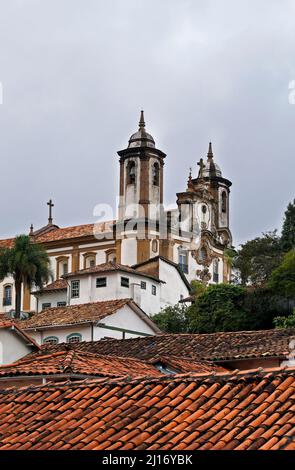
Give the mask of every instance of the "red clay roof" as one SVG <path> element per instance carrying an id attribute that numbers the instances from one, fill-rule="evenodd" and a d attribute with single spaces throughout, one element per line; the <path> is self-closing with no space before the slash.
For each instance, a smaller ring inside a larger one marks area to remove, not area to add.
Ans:
<path id="1" fill-rule="evenodd" d="M 67 281 L 63 279 L 59 279 L 45 286 L 41 289 L 37 291 L 32 292 L 32 294 L 35 294 L 45 292 L 53 292 L 61 290 L 67 290 Z"/>
<path id="2" fill-rule="evenodd" d="M 294 400 L 295 396 L 295 369 L 261 372 L 209 376 L 192 374 L 168 377 L 151 378 L 94 380 L 82 382 L 72 382 L 0 391 L 0 450 L 9 450 L 160 450 L 279 450 L 294 448 L 295 432 Z"/>
<path id="3" fill-rule="evenodd" d="M 46 355 L 36 356 L 34 358 L 26 357 L 11 364 L 0 366 L 0 378 L 9 377 L 24 376 L 41 375 L 80 374 L 92 376 L 110 377 L 127 376 L 157 376 L 161 375 L 157 368 L 151 364 L 132 358 L 122 358 L 110 356 L 103 356 L 90 353 L 71 350 L 66 350 Z"/>
<path id="4" fill-rule="evenodd" d="M 79 276 L 84 275 L 105 273 L 115 271 L 121 271 L 135 275 L 139 276 L 144 277 L 150 278 L 158 282 L 160 282 L 159 278 L 156 277 L 137 270 L 129 266 L 120 264 L 116 262 L 112 261 L 91 267 L 67 274 L 62 277 L 66 278 L 70 278 Z"/>
<path id="5" fill-rule="evenodd" d="M 87 236 L 94 236 L 95 232 L 97 233 L 108 232 L 112 230 L 112 227 L 115 221 L 108 221 L 95 224 L 85 224 L 76 226 L 61 228 L 56 228 L 45 233 L 41 231 L 40 235 L 38 235 L 38 230 L 36 231 L 37 235 L 32 239 L 37 243 L 45 243 L 57 241 L 84 237 Z M 12 247 L 14 243 L 14 238 L 9 238 L 11 239 L 0 240 L 0 248 Z"/>
<path id="6" fill-rule="evenodd" d="M 130 356 L 141 359 L 151 359 L 170 355 L 187 358 L 191 357 L 198 360 L 219 361 L 248 358 L 287 357 L 290 352 L 290 341 L 295 338 L 295 329 L 274 329 L 272 330 L 250 331 L 225 333 L 205 334 L 163 334 L 141 338 L 127 339 L 123 341 L 112 339 L 106 341 L 86 342 L 79 343 L 73 346 L 81 350 L 102 354 L 108 354 L 120 356 Z M 62 345 L 52 346 L 54 348 L 62 348 Z"/>
<path id="7" fill-rule="evenodd" d="M 131 299 L 121 299 L 117 300 L 112 300 L 75 305 L 70 306 L 49 308 L 33 315 L 28 319 L 19 321 L 18 323 L 23 330 L 32 329 L 49 326 L 56 326 L 76 324 L 91 323 L 96 322 L 114 313 L 126 305 L 134 303 Z"/>

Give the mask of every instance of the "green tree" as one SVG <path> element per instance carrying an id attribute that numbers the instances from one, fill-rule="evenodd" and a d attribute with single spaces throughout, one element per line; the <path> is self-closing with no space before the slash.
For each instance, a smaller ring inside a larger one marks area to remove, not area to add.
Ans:
<path id="1" fill-rule="evenodd" d="M 196 280 L 193 280 L 191 283 L 191 295 L 195 298 L 197 298 L 204 293 L 207 287 L 201 282 Z"/>
<path id="2" fill-rule="evenodd" d="M 233 267 L 237 269 L 239 273 L 240 282 L 243 286 L 249 283 L 254 286 L 265 286 L 273 270 L 280 264 L 282 257 L 280 239 L 277 234 L 277 231 L 276 231 L 264 233 L 262 237 L 258 237 L 241 245 L 241 249 L 238 251 L 233 263 Z"/>
<path id="3" fill-rule="evenodd" d="M 162 331 L 168 333 L 182 333 L 187 332 L 188 328 L 188 324 L 186 316 L 188 307 L 184 305 L 179 303 L 174 306 L 170 306 L 163 309 L 157 314 L 152 317 L 152 319 L 161 330 Z"/>
<path id="4" fill-rule="evenodd" d="M 274 322 L 275 328 L 295 328 L 295 308 L 293 311 L 293 314 L 286 317 L 281 316 L 277 317 L 274 318 Z"/>
<path id="5" fill-rule="evenodd" d="M 268 284 L 271 289 L 275 292 L 279 294 L 288 299 L 295 299 L 295 249 L 291 249 L 288 253 L 285 254 L 282 262 L 272 273 Z"/>
<path id="6" fill-rule="evenodd" d="M 0 249 L 0 280 L 2 280 L 8 275 L 12 275 L 15 283 L 15 317 L 20 318 L 22 298 L 22 286 L 24 285 L 30 287 L 33 285 L 42 288 L 43 284 L 48 281 L 50 275 L 49 262 L 49 258 L 43 246 L 32 243 L 30 237 L 25 235 L 20 235 L 15 238 L 14 245 L 10 248 Z"/>
<path id="7" fill-rule="evenodd" d="M 281 240 L 281 244 L 283 251 L 288 251 L 295 247 L 295 199 L 290 203 L 289 204 L 285 213 L 285 217 L 282 230 Z"/>
<path id="8" fill-rule="evenodd" d="M 196 333 L 211 333 L 225 331 L 237 331 L 249 328 L 249 322 L 247 313 L 243 305 L 246 293 L 246 289 L 240 286 L 225 284 L 219 284 L 217 285 L 210 285 L 202 295 L 197 300 L 195 304 L 188 308 L 187 316 L 189 323 L 189 331 Z"/>

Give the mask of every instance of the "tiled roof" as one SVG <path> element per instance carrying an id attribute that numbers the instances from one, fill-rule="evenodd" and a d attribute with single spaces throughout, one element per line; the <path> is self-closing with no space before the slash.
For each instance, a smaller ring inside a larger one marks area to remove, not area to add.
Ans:
<path id="1" fill-rule="evenodd" d="M 268 330 L 225 333 L 205 334 L 164 334 L 141 338 L 127 339 L 123 341 L 112 339 L 106 341 L 88 342 L 80 343 L 74 346 L 82 350 L 102 354 L 108 354 L 122 356 L 130 356 L 142 359 L 149 359 L 171 355 L 182 357 L 192 357 L 199 360 L 218 361 L 222 361 L 245 358 L 280 357 L 285 358 L 290 352 L 289 345 L 291 340 L 295 338 L 295 329 L 274 329 Z M 59 345 L 56 347 L 63 347 Z"/>
<path id="2" fill-rule="evenodd" d="M 21 328 L 26 330 L 32 328 L 36 328 L 48 326 L 54 326 L 89 323 L 96 322 L 116 312 L 127 304 L 131 304 L 134 302 L 130 299 L 120 299 L 118 300 L 112 300 L 62 307 L 49 308 L 33 315 L 27 320 L 18 321 L 18 323 Z"/>
<path id="3" fill-rule="evenodd" d="M 32 292 L 32 294 L 34 294 L 44 292 L 53 292 L 61 290 L 67 290 L 67 281 L 63 279 L 59 279 L 45 286 L 41 289 L 37 291 Z"/>
<path id="4" fill-rule="evenodd" d="M 33 238 L 36 243 L 45 243 L 64 240 L 68 240 L 88 236 L 92 236 L 96 233 L 108 232 L 111 231 L 114 223 L 114 221 L 108 221 L 95 224 L 87 224 L 69 227 L 61 228 L 56 228 L 53 230 L 44 233 L 41 230 L 39 235 L 37 230 L 36 232 L 38 234 Z M 0 248 L 9 247 L 13 246 L 14 238 L 9 238 L 11 239 L 0 240 Z"/>
<path id="5" fill-rule="evenodd" d="M 196 372 L 199 373 L 222 372 L 226 372 L 226 369 L 215 364 L 207 361 L 200 361 L 190 358 L 180 357 L 170 355 L 172 356 L 164 356 L 154 359 L 148 361 L 149 363 L 154 364 L 161 364 L 166 369 L 174 371 L 178 373 Z"/>
<path id="6" fill-rule="evenodd" d="M 295 436 L 294 402 L 295 396 L 295 369 L 250 373 L 207 376 L 194 374 L 154 378 L 90 380 L 16 389 L 8 389 L 0 392 L 0 450 L 7 450 L 158 450 L 280 450 L 294 448 Z"/>
<path id="7" fill-rule="evenodd" d="M 0 366 L 0 378 L 39 375 L 80 374 L 94 376 L 107 376 L 111 377 L 126 376 L 157 376 L 161 375 L 157 368 L 151 364 L 132 358 L 122 358 L 110 356 L 102 356 L 90 353 L 71 350 L 65 350 L 46 355 L 24 358 L 12 364 Z"/>
<path id="8" fill-rule="evenodd" d="M 13 321 L 8 319 L 3 319 L 3 317 L 1 317 L 0 322 L 0 329 L 9 329 L 17 332 L 18 336 L 20 336 L 27 345 L 31 346 L 35 349 L 39 350 L 42 348 L 35 342 L 36 341 L 32 338 L 24 331 Z"/>
<path id="9" fill-rule="evenodd" d="M 97 274 L 110 272 L 115 271 L 121 271 L 135 275 L 139 276 L 144 277 L 150 278 L 159 282 L 160 282 L 159 278 L 136 270 L 129 266 L 120 264 L 116 262 L 112 261 L 91 267 L 67 274 L 62 277 L 68 278 L 91 274 Z"/>

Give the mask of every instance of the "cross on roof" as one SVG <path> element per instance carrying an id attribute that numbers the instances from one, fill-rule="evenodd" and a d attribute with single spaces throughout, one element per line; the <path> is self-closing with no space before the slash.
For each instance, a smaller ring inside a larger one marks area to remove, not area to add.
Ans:
<path id="1" fill-rule="evenodd" d="M 48 224 L 50 224 L 51 225 L 53 221 L 52 214 L 52 209 L 54 206 L 54 205 L 51 199 L 47 202 L 47 204 L 49 207 L 49 211 Z"/>
<path id="2" fill-rule="evenodd" d="M 203 177 L 203 171 L 206 165 L 205 165 L 202 157 L 199 162 L 197 164 L 200 168 L 198 177 L 201 178 Z"/>

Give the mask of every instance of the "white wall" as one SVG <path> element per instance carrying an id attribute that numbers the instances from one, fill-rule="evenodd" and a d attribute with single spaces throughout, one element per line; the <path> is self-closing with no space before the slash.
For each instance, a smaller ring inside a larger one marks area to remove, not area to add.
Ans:
<path id="1" fill-rule="evenodd" d="M 181 298 L 185 298 L 189 296 L 189 291 L 185 284 L 181 278 L 176 268 L 169 264 L 161 260 L 160 261 L 160 279 L 165 280 L 166 284 L 161 284 L 161 308 L 171 305 L 176 305 Z"/>
<path id="2" fill-rule="evenodd" d="M 39 312 L 42 310 L 42 304 L 46 303 L 50 303 L 52 308 L 53 307 L 57 307 L 57 303 L 60 302 L 67 302 L 67 291 L 57 291 L 53 292 L 44 292 L 43 294 L 39 294 L 38 297 L 38 304 L 37 302 L 38 308 L 35 309 Z"/>
<path id="3" fill-rule="evenodd" d="M 32 350 L 18 334 L 10 329 L 0 328 L 0 350 L 2 350 L 2 353 L 0 353 L 0 364 L 9 364 L 29 354 Z"/>

